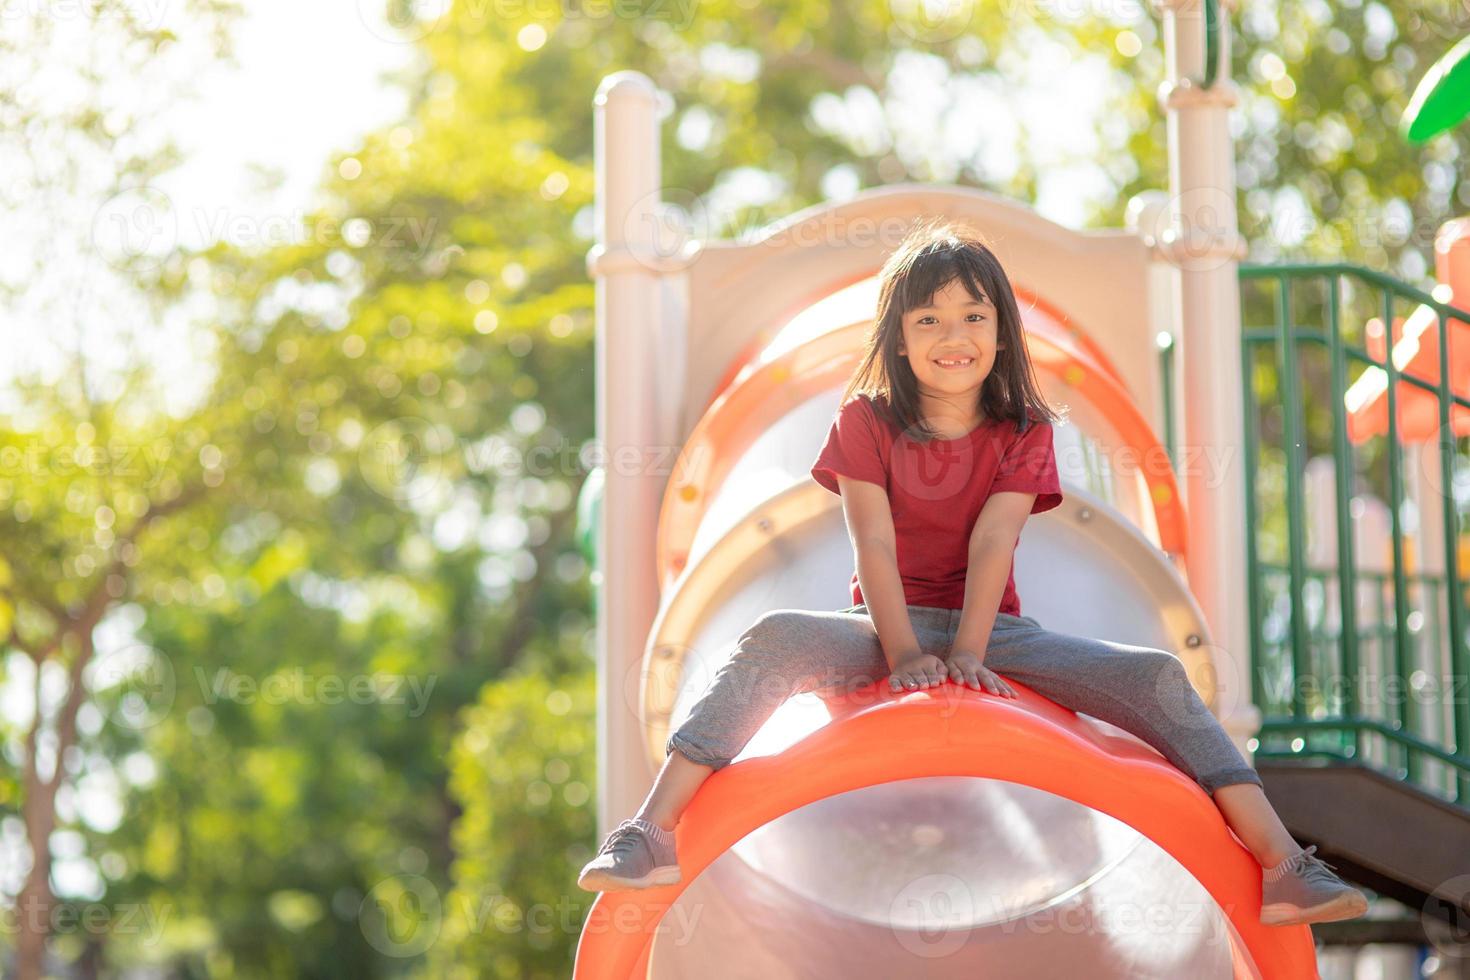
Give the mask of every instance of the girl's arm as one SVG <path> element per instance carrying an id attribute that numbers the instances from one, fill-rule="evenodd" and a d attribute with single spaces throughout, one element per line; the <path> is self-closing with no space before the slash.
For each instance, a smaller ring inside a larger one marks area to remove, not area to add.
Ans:
<path id="1" fill-rule="evenodd" d="M 970 535 L 966 584 L 962 611 L 951 653 L 968 652 L 983 661 L 1010 569 L 1015 546 L 1037 495 L 1033 493 L 1005 491 L 993 493 L 985 502 Z"/>
<path id="2" fill-rule="evenodd" d="M 897 562 L 895 534 L 890 506 L 884 487 L 838 474 L 837 478 L 847 527 L 854 551 L 859 588 L 890 668 L 919 652 L 920 645 L 911 623 Z"/>

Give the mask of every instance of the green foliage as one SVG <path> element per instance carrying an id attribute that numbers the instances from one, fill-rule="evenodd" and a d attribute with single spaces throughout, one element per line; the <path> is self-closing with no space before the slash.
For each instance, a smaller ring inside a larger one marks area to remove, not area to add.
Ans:
<path id="1" fill-rule="evenodd" d="M 1237 16 L 1233 72 L 1243 89 L 1236 120 L 1241 232 L 1251 241 L 1251 262 L 1287 257 L 1309 260 L 1345 260 L 1388 272 L 1423 288 L 1432 285 L 1432 243 L 1437 227 L 1470 205 L 1470 188 L 1463 165 L 1470 143 L 1463 129 L 1417 146 L 1401 140 L 1397 126 L 1419 78 L 1467 28 L 1460 5 L 1429 0 L 1389 5 L 1357 0 L 1343 4 L 1246 5 Z"/>
<path id="2" fill-rule="evenodd" d="M 477 705 L 467 710 L 451 756 L 452 793 L 463 809 L 454 831 L 456 858 L 441 938 L 429 953 L 422 976 L 427 977 L 568 977 L 583 921 L 596 896 L 575 886 L 577 871 L 591 856 L 590 842 L 596 837 L 594 725 L 596 672 L 589 667 L 561 677 L 522 674 L 487 685 Z"/>

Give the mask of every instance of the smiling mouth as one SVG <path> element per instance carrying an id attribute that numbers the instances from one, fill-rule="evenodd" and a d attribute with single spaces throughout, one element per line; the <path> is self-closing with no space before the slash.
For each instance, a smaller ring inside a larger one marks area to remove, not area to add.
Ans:
<path id="1" fill-rule="evenodd" d="M 937 359 L 933 362 L 943 367 L 953 369 L 964 368 L 970 366 L 974 363 L 974 358 L 957 358 L 955 359 Z"/>

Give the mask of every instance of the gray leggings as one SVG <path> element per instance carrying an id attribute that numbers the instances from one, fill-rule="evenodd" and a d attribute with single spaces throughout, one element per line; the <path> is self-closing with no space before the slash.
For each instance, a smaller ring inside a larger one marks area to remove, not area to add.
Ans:
<path id="1" fill-rule="evenodd" d="M 1008 679 L 1015 679 L 1063 707 L 1098 718 L 1138 736 L 1209 792 L 1231 783 L 1262 783 L 1195 691 L 1180 660 L 1165 651 L 1046 630 L 1032 617 L 997 613 L 984 658 L 985 665 Z M 865 605 L 832 612 L 780 608 L 763 614 L 741 636 L 732 657 L 722 665 L 684 723 L 667 740 L 666 753 L 676 748 L 689 760 L 717 769 L 727 766 L 786 699 L 804 692 L 843 693 L 887 678 L 891 672 Z M 908 611 L 921 651 L 943 658 L 950 651 L 962 610 L 910 605 Z"/>

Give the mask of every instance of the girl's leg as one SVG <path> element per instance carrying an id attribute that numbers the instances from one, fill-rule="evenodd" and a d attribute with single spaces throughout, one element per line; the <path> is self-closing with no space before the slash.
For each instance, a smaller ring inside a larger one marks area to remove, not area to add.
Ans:
<path id="1" fill-rule="evenodd" d="M 1221 786 L 1213 793 L 1213 798 L 1231 828 L 1264 867 L 1273 867 L 1302 850 L 1290 835 L 1259 785 L 1244 782 Z"/>
<path id="2" fill-rule="evenodd" d="M 891 673 L 865 606 L 837 612 L 785 609 L 765 613 L 742 634 L 730 659 L 722 665 L 686 719 L 666 740 L 666 761 L 639 813 L 665 829 L 672 829 L 705 778 L 731 762 L 777 709 L 792 696 L 811 691 L 848 690 L 882 680 Z M 909 605 L 910 620 L 922 650 L 941 656 L 948 650 L 950 610 Z"/>
<path id="3" fill-rule="evenodd" d="M 1035 619 L 998 613 L 984 663 L 1004 676 L 1013 677 L 1064 707 L 1091 715 L 1139 736 L 1202 786 L 1212 796 L 1229 826 L 1264 867 L 1270 868 L 1302 850 L 1285 829 L 1264 795 L 1259 775 L 1249 766 L 1192 686 L 1182 663 L 1166 651 L 1046 630 Z"/>
<path id="4" fill-rule="evenodd" d="M 579 873 L 578 885 L 588 891 L 655 887 L 679 882 L 681 876 L 673 828 L 708 774 L 730 762 L 788 697 L 808 691 L 843 691 L 881 680 L 890 673 L 873 625 L 863 606 L 837 612 L 778 610 L 765 614 L 743 633 L 731 658 L 723 664 L 687 719 L 666 741 L 666 761 L 638 813 L 610 832 L 596 854 Z M 923 651 L 941 655 L 948 649 L 950 610 L 910 605 L 908 614 Z"/>
<path id="5" fill-rule="evenodd" d="M 1030 617 L 998 616 L 985 659 L 997 672 L 1017 679 L 1058 703 L 1116 725 L 1144 739 L 1211 794 L 1227 823 L 1263 867 L 1260 922 L 1270 925 L 1296 925 L 1357 917 L 1367 912 L 1367 897 L 1330 871 L 1330 866 L 1294 842 L 1265 798 L 1260 779 L 1195 692 L 1180 661 L 1164 651 L 1048 631 Z"/>
<path id="6" fill-rule="evenodd" d="M 712 767 L 693 762 L 677 751 L 669 751 L 648 795 L 635 816 L 649 820 L 666 830 L 673 830 L 680 816 L 706 778 L 715 771 Z"/>

